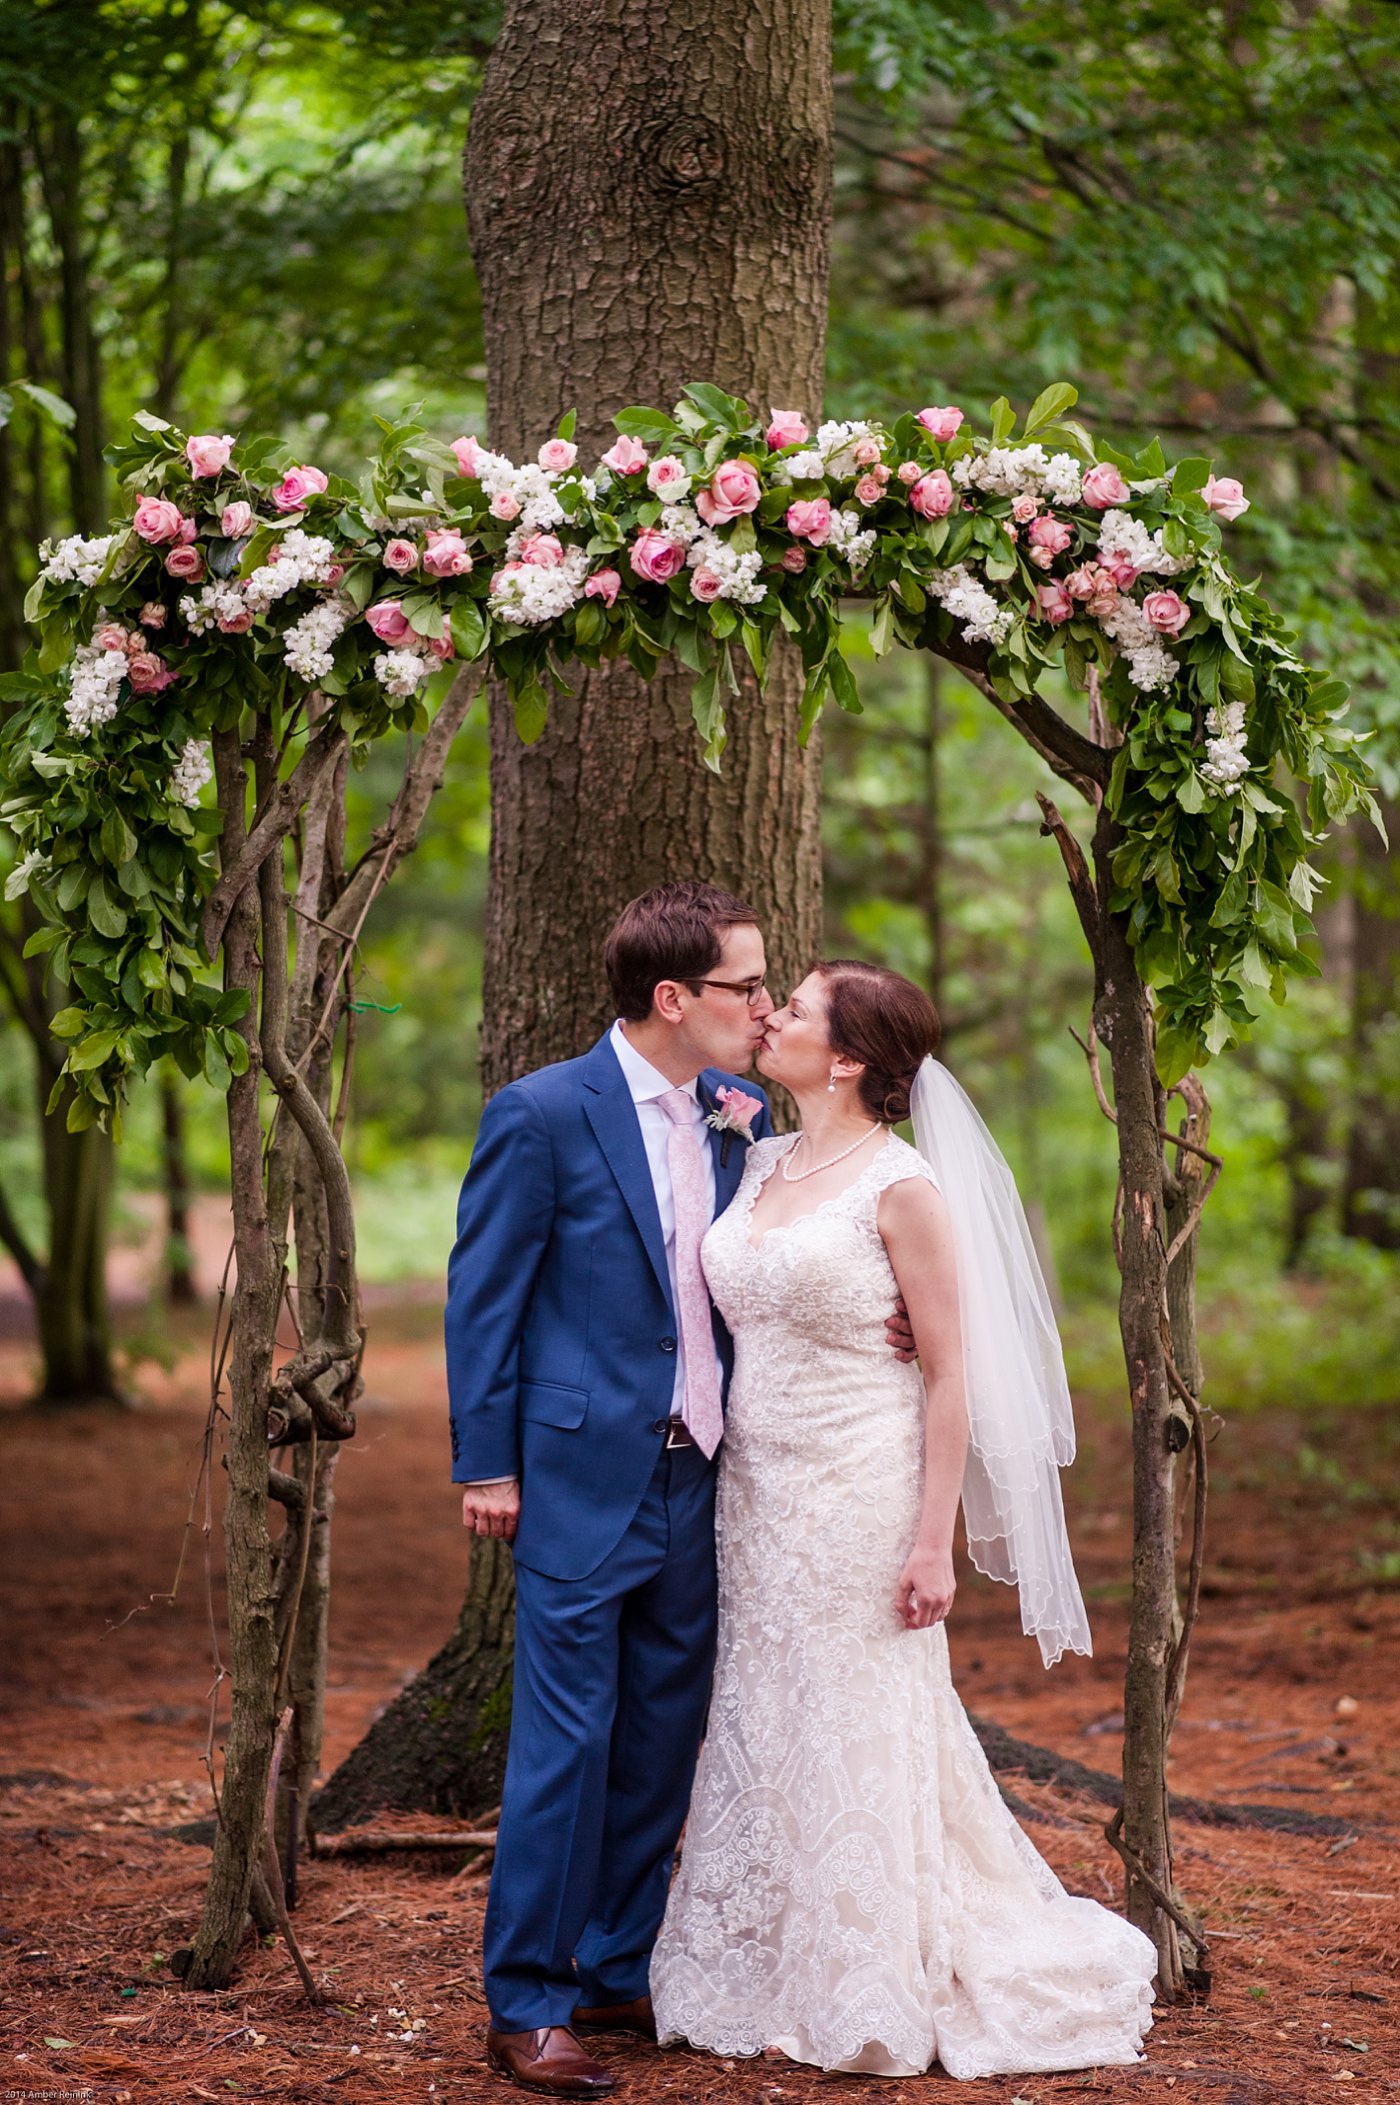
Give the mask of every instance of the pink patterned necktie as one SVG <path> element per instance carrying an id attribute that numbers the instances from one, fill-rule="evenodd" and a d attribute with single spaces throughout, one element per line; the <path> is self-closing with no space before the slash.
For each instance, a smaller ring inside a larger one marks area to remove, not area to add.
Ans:
<path id="1" fill-rule="evenodd" d="M 656 1100 L 672 1125 L 667 1136 L 667 1153 L 675 1210 L 675 1254 L 678 1315 L 685 1362 L 685 1385 L 681 1414 L 690 1433 L 707 1458 L 713 1457 L 723 1435 L 724 1423 L 709 1296 L 700 1262 L 701 1242 L 710 1225 L 709 1198 L 699 1140 L 695 1128 L 695 1099 L 679 1087 Z"/>

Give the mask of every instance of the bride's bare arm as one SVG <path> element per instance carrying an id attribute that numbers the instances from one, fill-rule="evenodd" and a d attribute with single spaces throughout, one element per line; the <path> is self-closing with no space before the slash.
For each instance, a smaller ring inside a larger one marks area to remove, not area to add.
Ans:
<path id="1" fill-rule="evenodd" d="M 926 1462 L 921 1517 L 916 1539 L 898 1582 L 894 1609 L 907 1629 L 923 1628 L 947 1617 L 955 1592 L 952 1545 L 968 1440 L 957 1283 L 951 1225 L 943 1196 L 922 1177 L 913 1177 L 888 1187 L 881 1196 L 877 1223 L 907 1309 L 924 1380 L 926 1403 Z"/>

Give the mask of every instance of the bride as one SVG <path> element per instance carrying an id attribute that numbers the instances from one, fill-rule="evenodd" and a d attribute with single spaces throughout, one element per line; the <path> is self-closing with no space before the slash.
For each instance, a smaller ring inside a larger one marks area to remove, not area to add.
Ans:
<path id="1" fill-rule="evenodd" d="M 925 994 L 890 970 L 845 961 L 819 965 L 770 1019 L 756 1065 L 795 1098 L 802 1130 L 753 1145 L 739 1190 L 702 1245 L 706 1279 L 737 1347 L 719 1479 L 720 1624 L 715 1686 L 684 1846 L 650 1973 L 658 2036 L 732 2056 L 776 2049 L 801 2063 L 888 2076 L 920 2075 L 935 2061 L 957 2079 L 1135 2062 L 1151 2020 L 1154 1949 L 1143 1933 L 1093 1901 L 1068 1895 L 1005 1807 L 951 1682 L 944 1621 L 954 1600 L 953 1528 L 960 1498 L 971 1557 L 984 1572 L 1019 1585 L 1024 1629 L 1037 1635 L 1046 1663 L 1091 1644 L 1060 1509 L 1058 1466 L 1073 1457 L 1073 1431 L 1058 1339 L 1011 1176 L 965 1095 L 933 1056 L 940 1026 Z M 897 1291 L 907 1303 L 920 1365 L 891 1358 L 883 1327 Z M 890 1131 L 912 1109 L 917 1150 Z"/>

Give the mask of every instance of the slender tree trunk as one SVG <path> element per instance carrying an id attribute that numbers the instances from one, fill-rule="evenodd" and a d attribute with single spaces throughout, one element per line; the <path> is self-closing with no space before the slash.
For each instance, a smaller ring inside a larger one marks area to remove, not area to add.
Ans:
<path id="1" fill-rule="evenodd" d="M 943 1022 L 947 973 L 945 905 L 945 842 L 942 779 L 942 666 L 939 659 L 929 652 L 922 660 L 925 689 L 924 770 L 921 847 L 922 851 L 921 889 L 928 948 L 929 992 Z"/>
<path id="2" fill-rule="evenodd" d="M 1355 906 L 1355 952 L 1352 985 L 1352 1095 L 1343 1198 L 1343 1232 L 1387 1249 L 1400 1249 L 1400 883 L 1395 858 L 1372 827 L 1355 828 L 1353 883 Z M 1390 800 L 1382 807 L 1392 845 L 1400 822 L 1400 804 Z"/>
<path id="3" fill-rule="evenodd" d="M 176 1076 L 167 1069 L 161 1073 L 162 1155 L 166 1208 L 165 1290 L 170 1305 L 192 1305 L 198 1298 L 193 1266 L 189 1211 L 190 1195 L 185 1140 L 183 1101 Z"/>
<path id="4" fill-rule="evenodd" d="M 702 0 L 510 0 L 473 112 L 465 166 L 472 250 L 482 288 L 492 447 L 526 459 L 572 406 L 584 454 L 609 443 L 611 414 L 635 402 L 670 404 L 688 380 L 711 379 L 757 406 L 820 411 L 827 298 L 832 147 L 829 8 L 823 0 L 760 0 L 736 10 Z M 774 983 L 783 987 L 805 972 L 820 942 L 819 746 L 797 747 L 800 669 L 783 646 L 765 697 L 748 681 L 732 706 L 722 775 L 704 769 L 690 716 L 689 675 L 665 668 L 649 684 L 619 661 L 582 677 L 574 696 L 557 699 L 543 739 L 523 748 L 501 695 L 492 697 L 492 840 L 484 980 L 483 1081 L 488 1094 L 518 1074 L 585 1049 L 610 1017 L 600 959 L 605 930 L 627 899 L 665 878 L 694 874 L 736 889 L 761 911 Z M 376 1724 L 318 1801 L 317 1822 L 340 1823 L 380 1802 L 473 1812 L 494 1801 L 503 1764 L 513 1623 L 507 1562 L 477 1545 L 460 1625 L 448 1645 Z"/>

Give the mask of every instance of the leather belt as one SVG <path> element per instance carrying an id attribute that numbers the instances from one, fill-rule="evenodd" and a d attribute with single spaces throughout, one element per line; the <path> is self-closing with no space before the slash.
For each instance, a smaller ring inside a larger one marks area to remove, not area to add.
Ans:
<path id="1" fill-rule="evenodd" d="M 667 1422 L 667 1434 L 664 1446 L 665 1451 L 696 1446 L 696 1442 L 682 1418 L 678 1416 L 671 1416 Z"/>

